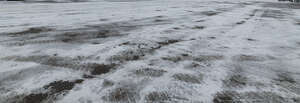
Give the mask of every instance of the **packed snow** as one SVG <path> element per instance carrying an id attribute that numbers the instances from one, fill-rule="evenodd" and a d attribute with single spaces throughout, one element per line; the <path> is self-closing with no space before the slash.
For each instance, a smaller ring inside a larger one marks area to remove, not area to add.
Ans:
<path id="1" fill-rule="evenodd" d="M 55 0 L 51 1 L 25 0 L 25 2 L 15 1 L 0 1 L 0 103 L 238 103 L 300 103 L 300 3 L 280 2 L 273 0 L 82 0 Z"/>

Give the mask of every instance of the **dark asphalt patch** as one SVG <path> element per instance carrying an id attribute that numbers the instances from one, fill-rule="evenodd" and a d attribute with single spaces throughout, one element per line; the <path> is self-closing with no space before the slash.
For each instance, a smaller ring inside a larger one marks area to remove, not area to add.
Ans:
<path id="1" fill-rule="evenodd" d="M 203 75 L 202 74 L 198 76 L 190 74 L 189 74 L 177 73 L 179 74 L 174 74 L 172 77 L 177 80 L 188 83 L 193 83 L 200 84 L 201 83 L 203 79 Z"/>
<path id="2" fill-rule="evenodd" d="M 139 69 L 135 71 L 135 74 L 141 76 L 145 76 L 158 77 L 162 76 L 166 71 L 162 70 L 158 70 L 150 68 L 142 68 L 144 69 Z"/>
<path id="3" fill-rule="evenodd" d="M 52 82 L 47 85 L 46 85 L 42 88 L 50 91 L 47 91 L 38 93 L 34 93 L 22 96 L 23 95 L 18 96 L 14 99 L 15 101 L 11 103 L 39 103 L 48 102 L 46 103 L 52 102 L 56 99 L 56 95 L 57 96 L 64 93 L 69 91 L 69 90 L 73 89 L 73 87 L 77 84 L 79 84 L 83 82 L 85 80 L 79 79 L 72 81 L 62 81 L 64 80 L 56 81 Z M 17 99 L 20 98 L 22 99 Z"/>
<path id="4" fill-rule="evenodd" d="M 116 65 L 114 64 L 97 64 L 92 67 L 93 70 L 91 72 L 92 75 L 99 75 L 107 73 L 111 71 Z"/>
<path id="5" fill-rule="evenodd" d="M 29 29 L 20 32 L 10 33 L 7 35 L 14 36 L 20 36 L 28 34 L 33 34 L 45 32 L 53 31 L 55 29 L 44 27 L 33 27 L 31 28 L 27 28 Z"/>
<path id="6" fill-rule="evenodd" d="M 236 88 L 243 87 L 247 85 L 248 78 L 244 76 L 239 74 L 236 74 L 229 77 L 229 78 L 223 81 L 223 84 L 227 87 L 232 88 Z"/>
<path id="7" fill-rule="evenodd" d="M 236 23 L 236 24 L 241 25 L 239 24 L 243 24 L 247 21 L 241 21 Z"/>
<path id="8" fill-rule="evenodd" d="M 215 96 L 213 100 L 214 103 L 291 103 L 291 101 L 294 101 L 290 98 L 287 98 L 283 97 L 280 95 L 273 92 L 260 91 L 258 92 L 245 92 L 239 93 L 235 91 L 221 91 L 223 92 L 218 92 Z"/>
<path id="9" fill-rule="evenodd" d="M 205 28 L 205 26 L 195 26 L 191 28 L 194 29 L 200 29 L 200 30 Z"/>
<path id="10" fill-rule="evenodd" d="M 281 73 L 277 75 L 278 77 L 278 78 L 274 80 L 281 82 L 295 83 L 296 83 L 295 79 L 293 77 L 286 73 Z"/>
<path id="11" fill-rule="evenodd" d="M 252 55 L 240 54 L 242 55 L 237 55 L 233 57 L 234 60 L 243 62 L 244 61 L 264 61 L 265 59 L 266 58 Z"/>
<path id="12" fill-rule="evenodd" d="M 151 92 L 145 96 L 145 100 L 150 103 L 162 103 L 167 102 L 171 100 L 171 96 L 166 92 L 158 92 L 154 91 L 156 92 Z"/>
<path id="13" fill-rule="evenodd" d="M 112 102 L 130 103 L 136 103 L 137 99 L 141 98 L 139 96 L 139 95 L 135 89 L 136 89 L 136 88 L 125 86 L 124 87 L 120 87 L 116 88 L 111 91 L 110 92 L 109 94 L 103 97 L 104 100 Z"/>
<path id="14" fill-rule="evenodd" d="M 266 3 L 262 6 L 266 7 L 279 8 L 296 9 L 300 9 L 300 3 Z"/>
<path id="15" fill-rule="evenodd" d="M 49 89 L 51 93 L 50 94 L 62 93 L 62 92 L 71 90 L 76 84 L 79 84 L 83 82 L 85 80 L 79 79 L 78 80 L 72 81 L 61 81 L 63 80 L 59 81 L 55 81 L 43 87 L 43 88 L 48 89 Z"/>
<path id="16" fill-rule="evenodd" d="M 212 11 L 205 11 L 200 13 L 207 16 L 212 16 L 217 15 L 222 12 Z"/>

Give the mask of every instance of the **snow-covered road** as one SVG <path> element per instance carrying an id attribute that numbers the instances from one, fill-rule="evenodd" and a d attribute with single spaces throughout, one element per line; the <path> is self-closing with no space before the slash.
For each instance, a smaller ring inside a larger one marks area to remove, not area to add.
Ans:
<path id="1" fill-rule="evenodd" d="M 238 102 L 247 103 L 300 103 L 300 4 L 274 1 L 270 0 L 243 1 L 233 0 L 165 0 L 107 0 L 102 1 L 67 3 L 46 3 L 0 2 L 0 103 L 234 103 Z"/>

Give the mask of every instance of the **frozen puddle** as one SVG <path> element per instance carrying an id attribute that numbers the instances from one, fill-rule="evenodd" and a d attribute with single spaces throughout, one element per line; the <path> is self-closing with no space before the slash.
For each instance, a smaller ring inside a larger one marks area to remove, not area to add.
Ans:
<path id="1" fill-rule="evenodd" d="M 98 1 L 67 3 L 47 3 L 37 2 L 33 3 L 13 2 L 0 2 L 0 103 L 175 103 L 233 103 L 237 102 L 246 103 L 300 103 L 300 35 L 300 6 L 296 3 L 279 2 L 270 0 L 260 1 L 246 1 L 224 0 L 220 1 L 204 0 L 128 0 L 124 1 L 116 0 L 100 0 Z"/>

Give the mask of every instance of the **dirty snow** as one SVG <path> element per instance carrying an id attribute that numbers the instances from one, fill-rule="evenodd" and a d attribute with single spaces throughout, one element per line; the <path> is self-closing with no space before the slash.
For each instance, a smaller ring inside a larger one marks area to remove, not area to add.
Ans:
<path id="1" fill-rule="evenodd" d="M 300 3 L 279 2 L 274 0 L 147 0 L 105 0 L 75 1 L 37 2 L 33 0 L 26 2 L 14 2 L 0 1 L 0 103 L 141 103 L 231 103 L 235 102 L 256 103 L 300 103 Z"/>

